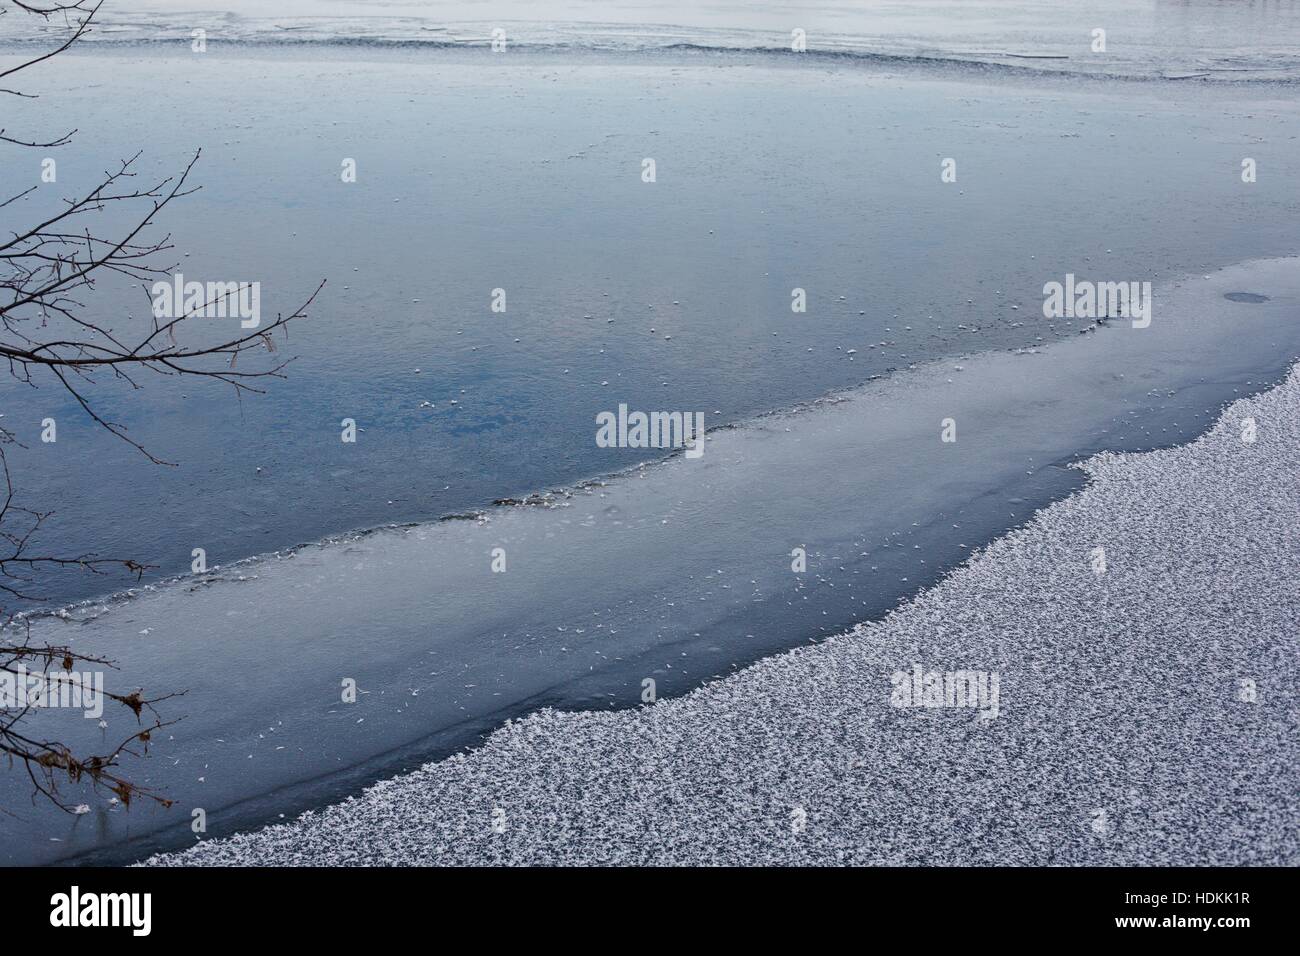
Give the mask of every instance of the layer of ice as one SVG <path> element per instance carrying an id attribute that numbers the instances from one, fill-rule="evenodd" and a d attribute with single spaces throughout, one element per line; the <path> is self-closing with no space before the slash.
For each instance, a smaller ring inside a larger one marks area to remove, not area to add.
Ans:
<path id="1" fill-rule="evenodd" d="M 652 5 L 588 0 L 495 0 L 487 1 L 407 0 L 375 6 L 358 0 L 293 0 L 276 4 L 273 13 L 259 0 L 132 0 L 105 8 L 85 43 L 189 44 L 192 30 L 203 29 L 210 44 L 302 44 L 420 48 L 432 52 L 440 48 L 488 49 L 495 29 L 504 30 L 510 48 L 575 52 L 591 50 L 621 54 L 670 50 L 791 54 L 794 30 L 804 31 L 809 61 L 829 56 L 900 63 L 912 60 L 1094 75 L 1249 80 L 1300 78 L 1300 25 L 1286 11 L 1208 2 L 1182 4 L 1174 11 L 1155 11 L 1127 0 L 1067 4 L 1056 0 L 1016 0 L 999 4 L 996 17 L 956 0 L 873 0 L 823 0 L 809 9 L 758 0 L 722 4 L 669 2 Z M 62 23 L 8 17 L 2 41 L 56 32 Z M 1095 50 L 1093 30 L 1103 25 L 1111 41 Z"/>

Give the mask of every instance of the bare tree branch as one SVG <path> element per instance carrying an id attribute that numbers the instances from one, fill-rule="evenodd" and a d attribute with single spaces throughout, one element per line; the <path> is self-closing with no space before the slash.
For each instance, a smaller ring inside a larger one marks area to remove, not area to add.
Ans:
<path id="1" fill-rule="evenodd" d="M 199 188 L 188 183 L 202 152 L 197 150 L 179 175 L 146 185 L 136 185 L 138 153 L 105 172 L 95 187 L 79 197 L 60 199 L 55 209 L 18 228 L 0 227 L 0 357 L 16 380 L 35 387 L 45 375 L 71 395 L 89 419 L 158 464 L 166 464 L 95 409 L 91 391 L 97 372 L 111 372 L 111 381 L 139 390 L 135 375 L 144 372 L 214 380 L 231 386 L 237 395 L 261 391 L 253 380 L 279 377 L 290 360 L 277 358 L 270 367 L 236 371 L 238 356 L 249 351 L 276 353 L 274 334 L 305 315 L 324 284 L 323 280 L 296 310 L 263 327 L 207 343 L 182 344 L 186 332 L 217 300 L 185 310 L 177 303 L 170 317 L 149 312 L 150 320 L 143 329 L 127 314 L 120 329 L 92 300 L 98 279 L 117 275 L 147 287 L 177 267 L 161 258 L 173 250 L 169 235 L 153 236 L 155 220 L 169 205 Z M 128 695 L 104 693 L 135 714 L 138 729 L 105 752 L 79 756 L 61 742 L 29 733 L 31 706 L 0 706 L 0 753 L 25 769 L 35 792 L 68 811 L 58 785 L 85 781 L 108 788 L 126 805 L 137 795 L 170 806 L 166 798 L 134 785 L 116 770 L 126 756 L 143 756 L 154 733 L 176 721 L 162 719 L 154 706 L 178 694 L 148 697 L 139 689 Z M 40 530 L 53 513 L 19 506 L 3 446 L 18 443 L 16 434 L 0 426 L 0 476 L 4 481 L 0 512 L 0 602 L 37 601 L 32 582 L 41 569 L 74 568 L 97 574 L 123 569 L 139 578 L 150 567 L 131 559 L 94 555 L 52 555 L 35 549 Z M 43 676 L 61 670 L 69 675 L 78 662 L 112 667 L 111 661 L 58 646 L 32 644 L 30 620 L 0 605 L 0 675 L 31 674 L 28 664 L 38 665 Z M 0 81 L 52 59 L 86 35 L 104 0 L 0 0 L 0 17 L 15 10 L 45 20 L 62 16 L 68 36 L 53 48 L 0 72 Z M 76 130 L 47 141 L 0 130 L 0 145 L 51 149 L 68 143 Z M 11 215 L 42 196 L 36 185 L 0 201 L 0 209 Z M 35 95 L 4 86 L 0 93 L 31 99 Z"/>

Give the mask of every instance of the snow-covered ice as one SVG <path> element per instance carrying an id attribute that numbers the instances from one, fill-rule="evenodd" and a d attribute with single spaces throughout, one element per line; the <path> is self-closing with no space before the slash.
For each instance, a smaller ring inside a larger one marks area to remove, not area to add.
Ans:
<path id="1" fill-rule="evenodd" d="M 1300 633 L 1300 542 L 1300 371 L 1299 366 L 1274 390 L 1231 404 L 1211 430 L 1190 445 L 1139 454 L 1102 454 L 1087 461 L 1088 486 L 1001 538 L 934 587 L 883 619 L 823 643 L 773 657 L 680 698 L 618 713 L 543 711 L 499 729 L 481 748 L 375 785 L 357 797 L 288 822 L 149 859 L 152 864 L 867 864 L 1297 864 L 1297 638 Z M 978 669 L 1000 674 L 1000 714 L 986 721 L 967 708 L 893 708 L 890 675 L 918 663 L 937 670 Z"/>

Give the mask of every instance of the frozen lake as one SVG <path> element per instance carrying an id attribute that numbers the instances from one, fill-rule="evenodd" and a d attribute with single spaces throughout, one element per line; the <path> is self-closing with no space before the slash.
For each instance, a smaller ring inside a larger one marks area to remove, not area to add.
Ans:
<path id="1" fill-rule="evenodd" d="M 282 349 L 297 357 L 286 380 L 240 403 L 222 388 L 148 380 L 138 395 L 102 381 L 93 398 L 137 440 L 180 467 L 160 468 L 96 428 L 56 389 L 0 385 L 5 421 L 27 445 L 7 453 L 22 495 L 53 509 L 44 549 L 130 556 L 159 567 L 131 597 L 102 598 L 130 581 L 54 573 L 36 583 L 65 616 L 37 618 L 36 637 L 115 657 L 109 690 L 187 691 L 166 713 L 183 717 L 128 774 L 177 801 L 170 811 L 85 796 L 92 812 L 72 819 L 30 799 L 21 774 L 0 775 L 2 861 L 125 860 L 191 842 L 190 810 L 204 807 L 212 835 L 280 818 L 474 741 L 508 717 L 548 704 L 577 709 L 637 706 L 647 677 L 669 696 L 747 662 L 877 616 L 1082 479 L 1067 463 L 1101 449 L 1142 449 L 1190 439 L 1225 402 L 1275 382 L 1300 350 L 1295 224 L 1300 198 L 1292 31 L 1224 8 L 1194 23 L 1165 4 L 1102 8 L 1133 39 L 1104 62 L 1051 61 L 1029 75 L 1002 53 L 1061 50 L 1086 20 L 1014 3 L 1001 22 L 1026 25 L 987 57 L 988 27 L 935 2 L 867 23 L 836 2 L 807 19 L 853 56 L 796 61 L 763 49 L 787 16 L 774 8 L 740 24 L 721 7 L 675 15 L 684 40 L 646 31 L 634 8 L 614 4 L 599 30 L 572 29 L 573 3 L 519 33 L 518 56 L 487 54 L 470 7 L 450 37 L 410 46 L 413 22 L 276 23 L 218 16 L 207 54 L 188 52 L 189 29 L 138 5 L 112 17 L 86 50 L 60 58 L 38 100 L 10 103 L 6 123 L 39 129 L 75 114 L 78 137 L 58 153 L 59 182 L 0 215 L 26 217 L 91 184 L 107 164 L 144 146 L 144 171 L 167 176 L 201 145 L 200 192 L 167 211 L 187 277 L 261 281 L 263 311 L 290 311 L 325 277 L 328 287 Z M 597 445 L 595 415 L 619 407 L 704 411 L 711 437 L 700 460 Z M 1067 276 L 1155 283 L 1151 327 L 1043 317 L 1043 284 Z M 68 744 L 99 744 L 127 726 L 111 708 L 106 731 L 76 715 L 40 714 Z M 141 319 L 148 302 L 124 282 L 95 290 L 93 308 Z M 1207 82 L 1157 77 L 1204 66 L 1239 76 Z M 197 546 L 219 570 L 181 580 Z M 167 111 L 122 111 L 121 102 L 153 102 L 165 89 Z M 1247 63 L 1233 38 L 1271 37 Z M 58 419 L 59 442 L 40 443 L 39 422 Z M 358 421 L 357 444 L 339 442 L 341 419 Z M 1244 185 L 1239 164 L 1257 157 L 1260 180 Z M 808 312 L 791 313 L 793 288 L 807 290 Z M 657 182 L 641 182 L 643 158 L 657 159 Z M 362 691 L 355 705 L 339 699 L 347 678 Z M 369 12 L 357 3 L 330 7 L 345 19 Z M 946 157 L 957 159 L 957 182 L 939 180 Z M 489 308 L 496 287 L 509 293 L 505 314 Z M 807 571 L 791 571 L 793 549 L 806 550 Z M 428 16 L 398 4 L 392 17 Z M 355 158 L 357 182 L 338 175 Z"/>

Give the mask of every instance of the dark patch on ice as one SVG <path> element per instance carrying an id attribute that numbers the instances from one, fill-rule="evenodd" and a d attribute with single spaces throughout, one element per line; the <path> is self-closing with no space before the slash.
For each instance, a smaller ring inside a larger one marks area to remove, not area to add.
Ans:
<path id="1" fill-rule="evenodd" d="M 1246 292 L 1230 292 L 1224 294 L 1224 298 L 1230 301 L 1248 303 L 1261 303 L 1269 301 L 1269 297 L 1261 294 Z"/>

